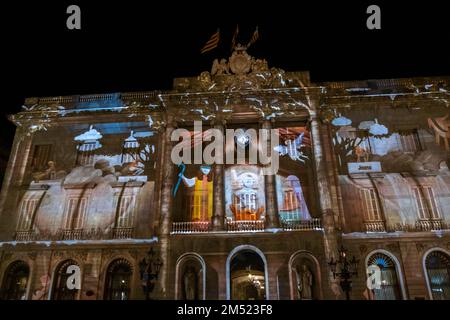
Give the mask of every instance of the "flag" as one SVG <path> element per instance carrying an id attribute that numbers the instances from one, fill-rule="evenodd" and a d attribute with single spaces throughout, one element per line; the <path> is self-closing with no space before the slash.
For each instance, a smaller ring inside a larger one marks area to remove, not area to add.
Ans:
<path id="1" fill-rule="evenodd" d="M 231 46 L 231 50 L 233 50 L 236 45 L 237 38 L 239 31 L 238 25 L 237 24 L 235 32 L 233 36 Z"/>
<path id="2" fill-rule="evenodd" d="M 247 49 L 249 47 L 259 39 L 259 35 L 258 28 L 257 26 L 256 29 L 253 34 L 252 37 L 247 45 Z"/>
<path id="3" fill-rule="evenodd" d="M 201 50 L 201 52 L 202 54 L 206 52 L 210 51 L 217 47 L 220 39 L 220 30 L 218 29 L 209 39 Z"/>

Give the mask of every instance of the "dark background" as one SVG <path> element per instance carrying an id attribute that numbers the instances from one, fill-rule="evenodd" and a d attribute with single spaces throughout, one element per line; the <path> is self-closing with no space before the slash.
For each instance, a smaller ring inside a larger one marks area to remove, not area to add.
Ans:
<path id="1" fill-rule="evenodd" d="M 44 1 L 17 1 L 1 7 L 2 97 L 0 121 L 0 167 L 2 175 L 5 168 L 14 134 L 14 125 L 7 120 L 6 115 L 20 111 L 25 97 L 170 89 L 174 77 L 197 76 L 201 71 L 210 70 L 213 58 L 229 57 L 231 38 L 238 22 L 240 31 L 238 41 L 247 44 L 257 24 L 261 38 L 248 50 L 251 55 L 267 59 L 270 67 L 274 66 L 291 71 L 309 70 L 313 81 L 327 81 L 450 75 L 450 12 L 444 5 L 446 1 L 359 1 L 355 2 L 343 1 L 238 1 L 217 2 L 213 1 L 74 1 Z M 366 26 L 366 9 L 371 3 L 381 6 L 382 30 L 368 30 Z M 68 30 L 66 26 L 66 9 L 72 3 L 81 7 L 82 30 Z M 220 48 L 201 56 L 200 49 L 218 27 L 222 31 Z"/>

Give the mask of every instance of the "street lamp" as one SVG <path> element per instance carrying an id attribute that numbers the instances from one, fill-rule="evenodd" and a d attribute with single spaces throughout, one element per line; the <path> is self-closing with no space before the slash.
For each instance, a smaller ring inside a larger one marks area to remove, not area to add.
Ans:
<path id="1" fill-rule="evenodd" d="M 359 260 L 358 260 L 353 256 L 349 261 L 347 258 L 347 251 L 342 245 L 339 251 L 339 258 L 336 262 L 332 257 L 329 263 L 328 263 L 331 269 L 334 278 L 338 277 L 340 280 L 340 285 L 343 291 L 345 292 L 347 300 L 350 300 L 350 293 L 352 286 L 352 282 L 350 279 L 355 275 L 357 275 L 357 269 Z M 337 271 L 337 266 L 340 265 L 339 271 Z"/>
<path id="2" fill-rule="evenodd" d="M 146 300 L 150 300 L 150 294 L 153 290 L 155 286 L 155 280 L 157 280 L 161 267 L 163 264 L 159 257 L 155 252 L 152 246 L 147 255 L 147 256 L 142 259 L 139 263 L 140 276 L 142 283 L 143 290 L 145 294 Z"/>

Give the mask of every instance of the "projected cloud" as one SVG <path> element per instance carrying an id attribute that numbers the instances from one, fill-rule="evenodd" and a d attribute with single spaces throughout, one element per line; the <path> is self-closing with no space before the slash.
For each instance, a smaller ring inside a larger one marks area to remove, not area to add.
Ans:
<path id="1" fill-rule="evenodd" d="M 369 130 L 371 126 L 375 124 L 375 122 L 373 121 L 363 121 L 359 124 L 358 129 L 363 130 Z"/>
<path id="2" fill-rule="evenodd" d="M 332 120 L 332 125 L 337 126 L 346 126 L 351 125 L 352 121 L 345 117 L 341 116 Z"/>
<path id="3" fill-rule="evenodd" d="M 386 126 L 376 123 L 372 125 L 371 124 L 369 131 L 370 134 L 375 135 L 386 135 L 388 132 L 388 130 Z"/>
<path id="4" fill-rule="evenodd" d="M 77 136 L 73 139 L 76 141 L 85 141 L 94 140 L 98 140 L 102 138 L 102 135 L 95 129 L 94 129 L 92 125 L 89 130 L 80 135 Z"/>

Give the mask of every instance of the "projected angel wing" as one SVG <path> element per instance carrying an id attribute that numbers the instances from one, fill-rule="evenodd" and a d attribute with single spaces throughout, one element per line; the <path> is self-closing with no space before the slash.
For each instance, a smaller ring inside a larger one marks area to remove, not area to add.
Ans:
<path id="1" fill-rule="evenodd" d="M 298 148 L 301 147 L 303 138 L 304 136 L 304 132 L 302 132 L 295 140 L 295 144 Z"/>
<path id="2" fill-rule="evenodd" d="M 278 152 L 279 154 L 283 156 L 287 154 L 288 153 L 288 149 L 287 147 L 282 145 L 277 145 L 279 146 L 274 147 L 274 150 Z"/>

